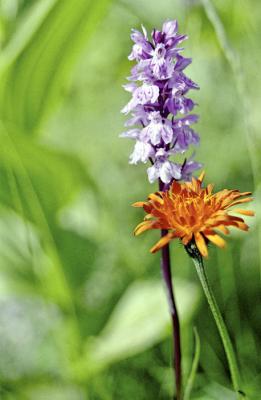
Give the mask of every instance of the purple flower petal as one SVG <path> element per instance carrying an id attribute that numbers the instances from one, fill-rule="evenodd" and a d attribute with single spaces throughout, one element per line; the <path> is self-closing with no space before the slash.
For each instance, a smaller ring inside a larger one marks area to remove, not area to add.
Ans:
<path id="1" fill-rule="evenodd" d="M 141 162 L 146 163 L 150 157 L 153 157 L 155 152 L 154 151 L 153 147 L 148 143 L 142 142 L 138 140 L 137 141 L 135 145 L 133 153 L 130 156 L 130 164 L 136 164 L 139 162 Z"/>
<path id="2" fill-rule="evenodd" d="M 182 167 L 182 179 L 185 181 L 190 181 L 191 179 L 192 174 L 197 170 L 202 168 L 203 165 L 202 164 L 195 161 L 191 157 L 190 159 L 186 161 Z"/>
<path id="3" fill-rule="evenodd" d="M 169 161 L 166 161 L 161 165 L 160 170 L 160 178 L 162 181 L 163 182 L 167 184 L 170 183 L 173 179 L 179 180 L 181 177 L 181 166 L 177 164 L 175 164 Z"/>
<path id="4" fill-rule="evenodd" d="M 119 135 L 119 137 L 134 139 L 138 139 L 140 135 L 140 129 L 131 129 L 131 130 L 124 132 Z"/>
<path id="5" fill-rule="evenodd" d="M 190 63 L 191 65 L 192 60 L 191 58 L 187 58 L 180 56 L 182 55 L 177 54 L 176 59 L 175 70 L 178 71 L 183 71 Z"/>
<path id="6" fill-rule="evenodd" d="M 162 32 L 165 33 L 166 37 L 167 38 L 168 38 L 172 37 L 176 35 L 178 30 L 178 24 L 177 20 L 172 20 L 174 21 L 168 20 L 163 23 Z"/>
<path id="7" fill-rule="evenodd" d="M 160 172 L 158 168 L 154 165 L 152 166 L 147 169 L 148 179 L 150 183 L 152 183 L 158 179 L 160 174 Z"/>

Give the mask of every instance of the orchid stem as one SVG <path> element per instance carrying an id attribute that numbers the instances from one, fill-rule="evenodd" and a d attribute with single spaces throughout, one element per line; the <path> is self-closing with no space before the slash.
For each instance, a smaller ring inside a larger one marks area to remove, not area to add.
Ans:
<path id="1" fill-rule="evenodd" d="M 173 350 L 173 361 L 174 377 L 176 385 L 176 397 L 174 397 L 174 400 L 182 400 L 182 380 L 181 357 L 181 348 L 180 327 L 179 318 L 175 300 L 174 291 L 172 282 L 171 263 L 169 245 L 167 245 L 162 248 L 161 265 L 162 273 L 164 281 L 166 288 L 168 303 L 171 316 L 172 324 Z M 159 188 L 161 192 L 167 189 L 162 181 L 160 179 L 159 184 Z M 169 232 L 166 230 L 161 230 L 161 236 L 164 236 Z"/>
<path id="2" fill-rule="evenodd" d="M 180 331 L 180 327 L 178 314 L 176 306 L 173 288 L 172 283 L 171 264 L 170 259 L 169 245 L 167 245 L 162 248 L 162 252 L 161 265 L 163 277 L 167 291 L 168 303 L 172 321 L 173 348 L 173 365 L 175 377 L 176 387 L 176 400 L 181 400 L 182 373 L 181 368 L 181 354 Z M 166 230 L 162 230 L 162 236 L 165 236 L 167 232 Z"/>
<path id="3" fill-rule="evenodd" d="M 191 254 L 191 251 L 187 249 L 188 252 L 192 258 L 196 268 L 201 284 L 212 313 L 220 335 L 223 344 L 227 359 L 231 376 L 232 383 L 234 389 L 237 394 L 238 399 L 246 398 L 244 393 L 240 389 L 240 383 L 241 381 L 238 367 L 232 343 L 230 338 L 224 321 L 213 293 L 210 287 L 207 276 L 205 270 L 202 257 L 199 252 L 193 249 Z"/>

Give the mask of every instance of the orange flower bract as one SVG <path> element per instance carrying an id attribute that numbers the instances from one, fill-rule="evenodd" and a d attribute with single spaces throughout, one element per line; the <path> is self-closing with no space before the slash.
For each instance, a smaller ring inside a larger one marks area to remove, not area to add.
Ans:
<path id="1" fill-rule="evenodd" d="M 244 231 L 248 231 L 248 226 L 242 218 L 233 215 L 229 215 L 229 211 L 240 214 L 250 216 L 255 214 L 251 211 L 238 208 L 230 210 L 233 206 L 251 201 L 253 198 L 244 197 L 252 194 L 248 192 L 241 193 L 237 190 L 229 190 L 225 189 L 217 193 L 213 193 L 213 185 L 209 184 L 206 188 L 202 188 L 202 183 L 204 176 L 203 172 L 198 179 L 192 178 L 192 182 L 181 183 L 174 181 L 167 192 L 157 192 L 149 195 L 148 201 L 134 203 L 133 207 L 142 207 L 147 214 L 142 222 L 135 229 L 134 234 L 138 235 L 147 230 L 154 229 L 168 230 L 168 233 L 159 240 L 156 245 L 152 247 L 151 252 L 154 253 L 169 243 L 171 239 L 179 238 L 185 246 L 194 241 L 202 256 L 206 257 L 208 253 L 207 245 L 209 241 L 220 247 L 225 247 L 225 241 L 218 233 L 229 234 L 228 226 L 232 226 Z"/>

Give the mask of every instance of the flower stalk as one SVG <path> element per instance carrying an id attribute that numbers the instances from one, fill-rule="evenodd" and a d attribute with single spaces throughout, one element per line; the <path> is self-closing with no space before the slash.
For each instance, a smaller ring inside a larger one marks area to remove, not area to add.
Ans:
<path id="1" fill-rule="evenodd" d="M 242 399 L 245 395 L 240 389 L 240 382 L 241 382 L 239 370 L 235 354 L 231 340 L 224 321 L 213 293 L 208 281 L 202 257 L 195 244 L 192 242 L 185 247 L 188 253 L 191 257 L 193 261 L 205 295 L 220 335 L 223 344 L 227 359 L 231 376 L 232 383 L 238 399 Z"/>
<path id="2" fill-rule="evenodd" d="M 170 254 L 169 245 L 162 248 L 161 257 L 161 264 L 162 276 L 165 284 L 169 309 L 171 317 L 172 327 L 173 353 L 173 365 L 174 379 L 176 386 L 176 399 L 181 400 L 182 392 L 182 378 L 181 355 L 181 347 L 180 328 L 179 317 L 177 308 L 175 300 L 174 290 L 172 282 L 171 261 Z M 159 179 L 159 189 L 162 190 L 166 189 L 164 183 Z M 163 229 L 161 232 L 161 237 L 163 237 L 169 232 Z"/>
<path id="3" fill-rule="evenodd" d="M 173 349 L 173 368 L 175 377 L 176 389 L 176 399 L 181 400 L 182 386 L 182 380 L 181 357 L 181 352 L 180 329 L 179 318 L 177 309 L 175 301 L 174 292 L 172 283 L 171 262 L 170 258 L 169 245 L 162 248 L 161 265 L 162 272 L 163 278 L 166 288 L 169 307 L 172 323 Z M 160 236 L 165 236 L 167 232 L 163 229 Z"/>

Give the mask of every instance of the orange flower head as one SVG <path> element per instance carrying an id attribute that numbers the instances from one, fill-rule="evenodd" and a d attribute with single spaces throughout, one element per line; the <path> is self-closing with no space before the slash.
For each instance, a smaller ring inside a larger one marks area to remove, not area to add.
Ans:
<path id="1" fill-rule="evenodd" d="M 170 242 L 171 239 L 180 238 L 184 246 L 194 242 L 202 256 L 206 257 L 208 254 L 207 244 L 211 242 L 221 248 L 225 246 L 225 240 L 217 233 L 229 234 L 228 226 L 232 226 L 244 231 L 248 231 L 248 226 L 242 218 L 233 215 L 229 215 L 229 211 L 240 214 L 250 216 L 255 214 L 251 211 L 238 208 L 230 210 L 233 206 L 251 201 L 251 197 L 243 197 L 251 195 L 251 192 L 247 192 L 241 193 L 237 190 L 229 190 L 225 189 L 217 193 L 213 193 L 213 185 L 209 184 L 206 188 L 202 188 L 202 183 L 204 176 L 204 171 L 197 180 L 193 177 L 191 182 L 182 183 L 174 181 L 168 191 L 150 194 L 147 202 L 138 202 L 133 204 L 134 207 L 142 207 L 147 214 L 142 222 L 135 229 L 134 234 L 138 235 L 147 230 L 154 229 L 159 229 L 169 231 L 151 249 L 152 254 L 157 251 Z"/>

